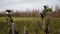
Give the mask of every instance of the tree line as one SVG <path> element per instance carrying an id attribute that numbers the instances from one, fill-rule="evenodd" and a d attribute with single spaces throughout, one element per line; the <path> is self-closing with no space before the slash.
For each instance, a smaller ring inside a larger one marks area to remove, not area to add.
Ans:
<path id="1" fill-rule="evenodd" d="M 22 11 L 15 11 L 11 10 L 12 12 L 11 16 L 12 15 L 14 17 L 40 17 L 41 16 L 40 12 L 41 14 L 41 11 L 36 9 L 37 10 L 32 10 L 28 11 L 30 10 Z M 50 16 L 49 15 L 53 17 L 60 17 L 60 9 L 58 9 L 57 6 L 55 11 L 48 12 L 47 11 L 46 16 Z M 0 13 L 0 17 L 5 17 L 6 15 L 6 11 L 1 11 Z M 52 9 L 52 8 L 51 7 L 51 9 Z"/>

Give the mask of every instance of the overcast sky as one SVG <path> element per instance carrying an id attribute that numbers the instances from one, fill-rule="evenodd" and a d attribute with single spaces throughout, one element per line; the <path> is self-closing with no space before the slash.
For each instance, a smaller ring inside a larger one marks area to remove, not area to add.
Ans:
<path id="1" fill-rule="evenodd" d="M 49 5 L 51 7 L 55 8 L 56 5 L 59 5 L 60 7 L 59 3 L 60 5 L 60 0 L 0 0 L 0 12 L 2 10 L 11 9 L 16 10 L 20 10 L 33 9 L 41 9 L 39 10 L 43 9 L 44 4 L 45 5 Z"/>

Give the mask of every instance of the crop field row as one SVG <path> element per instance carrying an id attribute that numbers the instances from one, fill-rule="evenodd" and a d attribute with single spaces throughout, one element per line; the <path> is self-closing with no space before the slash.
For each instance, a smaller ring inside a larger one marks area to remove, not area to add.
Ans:
<path id="1" fill-rule="evenodd" d="M 45 33 L 43 29 L 43 25 L 46 25 L 42 23 L 42 19 L 40 17 L 13 17 L 13 21 L 14 21 L 16 27 L 15 28 L 16 30 L 19 34 L 24 34 L 24 27 L 26 24 L 27 30 L 29 34 L 36 34 L 36 31 L 38 31 L 38 34 L 44 34 Z M 49 28 L 49 34 L 56 34 L 59 33 L 59 30 L 60 30 L 60 18 L 51 17 L 49 21 L 49 26 L 48 27 Z M 8 25 L 8 22 L 5 17 L 0 17 L 0 34 L 8 34 L 11 28 L 11 27 L 10 25 Z M 44 19 L 45 22 L 44 23 L 46 23 L 47 22 L 47 18 Z M 44 33 L 43 33 L 44 32 Z"/>

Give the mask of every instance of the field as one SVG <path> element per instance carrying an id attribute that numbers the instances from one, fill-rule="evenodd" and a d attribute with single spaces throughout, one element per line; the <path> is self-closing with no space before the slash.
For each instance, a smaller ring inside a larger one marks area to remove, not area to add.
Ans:
<path id="1" fill-rule="evenodd" d="M 43 25 L 46 25 L 42 23 L 42 19 L 39 17 L 13 17 L 13 21 L 14 21 L 16 27 L 16 31 L 20 34 L 24 34 L 24 26 L 26 25 L 28 33 L 31 34 L 36 34 L 36 33 L 40 34 L 44 34 L 46 32 L 42 32 L 45 31 L 43 29 Z M 49 34 L 58 34 L 60 31 L 59 32 L 60 28 L 60 18 L 51 17 L 49 21 L 49 27 L 48 25 L 49 29 Z M 8 34 L 10 29 L 11 29 L 11 26 L 9 25 L 8 24 L 5 17 L 0 17 L 0 34 Z M 47 22 L 47 18 L 45 18 L 44 21 L 45 24 Z"/>

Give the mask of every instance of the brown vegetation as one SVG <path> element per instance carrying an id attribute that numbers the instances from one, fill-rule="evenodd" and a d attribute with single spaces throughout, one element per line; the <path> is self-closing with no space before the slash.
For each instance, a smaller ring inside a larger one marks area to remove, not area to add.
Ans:
<path id="1" fill-rule="evenodd" d="M 40 11 L 38 10 L 33 10 L 31 11 L 18 11 L 14 12 L 13 10 L 12 15 L 14 17 L 40 17 Z M 52 12 L 47 12 L 46 15 L 47 17 L 49 15 L 53 17 L 60 17 L 60 8 L 59 10 Z M 4 17 L 6 15 L 5 12 L 4 10 L 4 12 L 0 12 L 0 17 Z"/>

